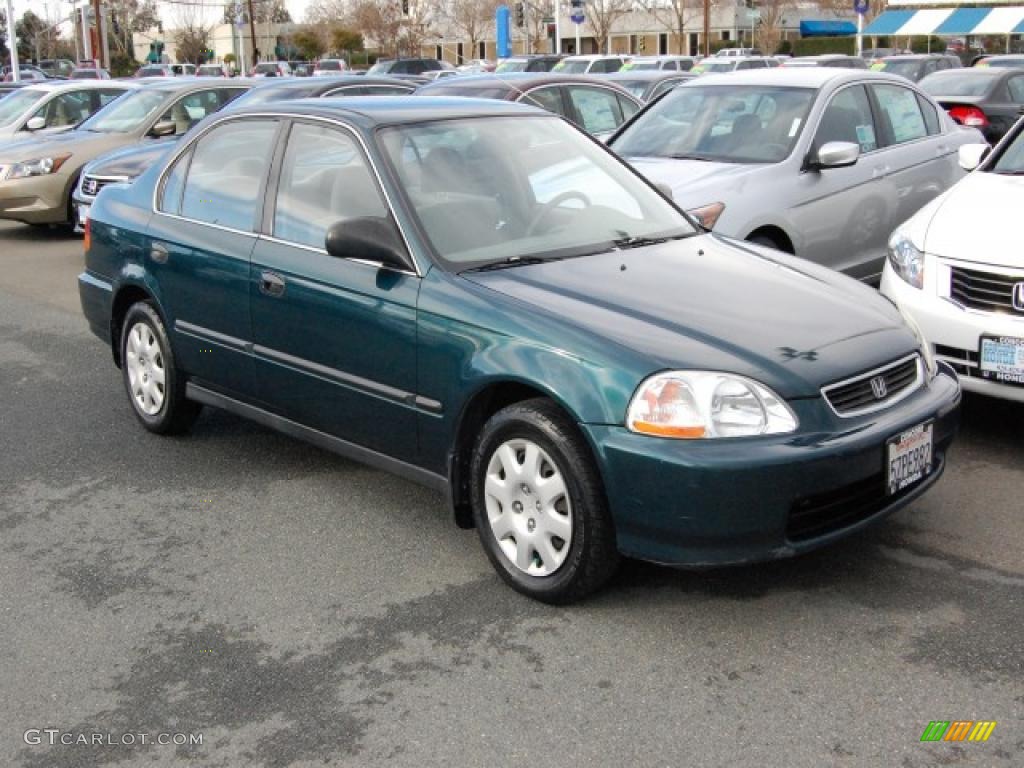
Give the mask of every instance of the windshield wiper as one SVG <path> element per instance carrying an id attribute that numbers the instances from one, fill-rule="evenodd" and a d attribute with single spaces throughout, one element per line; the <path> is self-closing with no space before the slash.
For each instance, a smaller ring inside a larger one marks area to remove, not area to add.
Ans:
<path id="1" fill-rule="evenodd" d="M 468 268 L 463 272 L 472 272 L 489 271 L 554 261 L 559 259 L 554 258 L 511 256 L 505 259 L 476 267 Z"/>
<path id="2" fill-rule="evenodd" d="M 682 159 L 709 162 L 713 162 L 717 159 L 708 156 L 682 153 L 676 153 L 668 155 L 669 158 L 674 159 Z"/>
<path id="3" fill-rule="evenodd" d="M 1016 176 L 1020 176 L 1024 175 L 1024 168 L 1019 170 L 998 170 L 993 172 L 999 175 Z"/>
<path id="4" fill-rule="evenodd" d="M 611 241 L 616 248 L 622 250 L 659 244 L 672 240 L 675 240 L 693 236 L 694 233 L 689 232 L 675 235 L 655 237 L 639 236 L 625 236 L 615 240 Z"/>

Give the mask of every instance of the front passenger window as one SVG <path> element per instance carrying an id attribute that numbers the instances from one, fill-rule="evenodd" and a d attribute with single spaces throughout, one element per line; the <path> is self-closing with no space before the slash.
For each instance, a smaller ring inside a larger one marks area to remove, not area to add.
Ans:
<path id="1" fill-rule="evenodd" d="M 282 165 L 273 223 L 273 236 L 286 241 L 323 249 L 327 229 L 338 221 L 364 217 L 387 218 L 388 210 L 362 151 L 351 136 L 334 128 L 298 123 L 292 128 Z"/>
<path id="2" fill-rule="evenodd" d="M 815 151 L 828 142 L 848 142 L 858 144 L 863 154 L 877 149 L 878 145 L 870 105 L 864 87 L 859 85 L 843 89 L 834 96 L 823 114 L 816 133 L 814 144 Z"/>

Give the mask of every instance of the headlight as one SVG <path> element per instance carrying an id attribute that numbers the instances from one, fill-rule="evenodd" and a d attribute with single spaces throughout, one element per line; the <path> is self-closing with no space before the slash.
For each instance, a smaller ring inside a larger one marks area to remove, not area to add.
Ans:
<path id="1" fill-rule="evenodd" d="M 725 204 L 721 202 L 716 202 L 686 211 L 704 227 L 709 230 L 713 229 L 724 210 Z"/>
<path id="2" fill-rule="evenodd" d="M 889 238 L 888 249 L 888 258 L 893 269 L 899 277 L 912 286 L 919 289 L 923 288 L 924 268 L 924 255 L 905 234 L 898 230 Z"/>
<path id="3" fill-rule="evenodd" d="M 34 159 L 13 164 L 9 169 L 6 178 L 14 179 L 49 175 L 57 172 L 60 168 L 72 155 L 65 154 Z"/>
<path id="4" fill-rule="evenodd" d="M 937 364 L 931 346 L 928 342 L 919 326 L 911 315 L 902 308 L 898 308 L 904 320 L 904 321 L 914 334 L 919 342 L 922 356 L 925 362 L 929 380 L 937 374 Z"/>
<path id="5" fill-rule="evenodd" d="M 655 375 L 645 380 L 638 389 L 628 408 L 626 424 L 631 431 L 654 436 L 687 439 L 737 437 L 787 433 L 796 430 L 798 420 L 783 400 L 764 385 L 744 377 L 718 372 L 692 371 L 672 371 Z"/>

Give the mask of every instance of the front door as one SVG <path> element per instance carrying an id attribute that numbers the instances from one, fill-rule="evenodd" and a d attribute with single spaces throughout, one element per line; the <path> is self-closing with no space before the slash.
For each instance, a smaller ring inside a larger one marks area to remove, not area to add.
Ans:
<path id="1" fill-rule="evenodd" d="M 416 306 L 420 277 L 364 261 L 327 255 L 324 245 L 326 229 L 339 221 L 367 216 L 393 221 L 370 163 L 353 133 L 333 124 L 297 121 L 292 124 L 282 158 L 278 183 L 268 206 L 264 231 L 253 253 L 250 287 L 256 372 L 264 401 L 289 418 L 349 441 L 406 460 L 416 459 Z"/>

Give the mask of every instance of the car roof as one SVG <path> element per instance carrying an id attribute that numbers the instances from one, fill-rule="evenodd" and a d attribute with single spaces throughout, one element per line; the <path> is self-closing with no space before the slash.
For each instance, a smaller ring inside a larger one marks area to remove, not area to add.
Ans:
<path id="1" fill-rule="evenodd" d="M 542 85 L 553 84 L 582 83 L 589 84 L 605 82 L 605 77 L 598 78 L 581 74 L 566 74 L 558 72 L 512 72 L 508 73 L 490 73 L 474 75 L 466 75 L 439 80 L 423 86 L 418 92 L 426 93 L 435 88 L 462 88 L 471 89 L 490 84 L 504 84 L 510 91 L 517 90 L 522 91 Z"/>
<path id="2" fill-rule="evenodd" d="M 599 82 L 604 81 L 611 81 L 615 82 L 622 81 L 648 81 L 653 82 L 672 78 L 691 79 L 697 76 L 692 73 L 678 70 L 659 70 L 630 70 L 611 73 L 605 73 L 593 76 L 593 81 Z"/>
<path id="3" fill-rule="evenodd" d="M 929 79 L 940 77 L 946 78 L 955 76 L 962 77 L 974 77 L 995 79 L 1001 77 L 1009 77 L 1020 72 L 1012 68 L 974 67 L 962 67 L 943 70 L 928 75 Z"/>
<path id="4" fill-rule="evenodd" d="M 765 69 L 743 70 L 721 74 L 706 74 L 694 80 L 693 85 L 731 84 L 735 85 L 788 86 L 820 89 L 824 86 L 852 81 L 875 80 L 896 83 L 904 86 L 908 84 L 907 80 L 898 76 L 862 69 L 831 68 L 823 67 L 778 67 Z"/>
<path id="5" fill-rule="evenodd" d="M 177 78 L 167 78 L 155 79 L 145 85 L 146 90 L 153 90 L 171 92 L 186 91 L 192 89 L 207 89 L 214 85 L 219 84 L 226 86 L 245 86 L 252 87 L 257 81 L 240 78 L 219 78 L 215 77 L 197 78 Z"/>
<path id="6" fill-rule="evenodd" d="M 322 117 L 344 117 L 369 129 L 381 125 L 411 124 L 430 121 L 484 116 L 533 114 L 551 116 L 551 112 L 529 105 L 499 100 L 452 97 L 423 97 L 417 98 L 386 96 L 368 96 L 331 99 L 310 98 L 281 102 L 272 102 L 240 108 L 224 113 L 236 116 L 248 114 L 273 114 Z"/>
<path id="7" fill-rule="evenodd" d="M 26 84 L 26 88 L 49 92 L 60 92 L 66 90 L 106 89 L 112 86 L 133 89 L 139 88 L 140 84 L 129 81 L 106 80 L 102 82 L 85 79 L 77 79 L 75 80 L 59 80 L 37 81 Z"/>
<path id="8" fill-rule="evenodd" d="M 403 79 L 370 75 L 345 74 L 336 76 L 314 78 L 301 78 L 264 81 L 255 81 L 253 91 L 278 90 L 309 90 L 313 92 L 322 92 L 346 85 L 400 85 L 405 87 L 414 88 L 416 83 Z"/>
<path id="9" fill-rule="evenodd" d="M 922 60 L 938 58 L 956 58 L 954 55 L 941 53 L 919 54 L 898 54 L 884 57 L 883 60 Z"/>
<path id="10" fill-rule="evenodd" d="M 589 61 L 616 58 L 620 59 L 625 58 L 629 58 L 627 54 L 586 54 L 584 55 L 576 55 L 568 56 L 563 59 L 565 61 Z"/>

